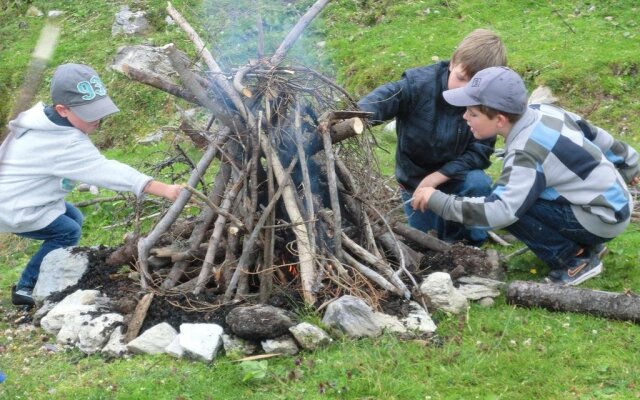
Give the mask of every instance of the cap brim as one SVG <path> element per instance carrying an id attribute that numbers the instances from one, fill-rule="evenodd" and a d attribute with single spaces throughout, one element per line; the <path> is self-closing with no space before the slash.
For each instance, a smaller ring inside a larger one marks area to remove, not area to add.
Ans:
<path id="1" fill-rule="evenodd" d="M 78 106 L 70 106 L 71 111 L 84 121 L 89 122 L 93 122 L 120 111 L 110 98 L 111 97 L 106 96 L 91 103 Z"/>
<path id="2" fill-rule="evenodd" d="M 462 107 L 473 106 L 481 104 L 479 100 L 468 95 L 465 91 L 465 87 L 458 88 L 449 90 L 443 92 L 443 96 L 446 101 L 450 104 L 456 106 Z"/>

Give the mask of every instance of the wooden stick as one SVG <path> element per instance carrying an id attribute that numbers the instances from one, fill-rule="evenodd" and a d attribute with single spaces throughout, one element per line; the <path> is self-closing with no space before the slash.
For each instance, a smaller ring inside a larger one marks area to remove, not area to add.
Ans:
<path id="1" fill-rule="evenodd" d="M 265 270 L 260 273 L 260 283 L 259 296 L 260 302 L 265 303 L 271 295 L 273 288 L 273 271 L 272 267 L 274 263 L 275 233 L 275 228 L 265 228 L 264 234 L 263 257 L 263 265 Z M 267 174 L 267 182 L 268 198 L 272 199 L 275 193 L 274 176 L 272 164 L 273 150 L 270 146 L 266 154 Z M 275 212 L 272 210 L 265 223 L 272 226 L 275 224 Z M 270 112 L 268 106 L 266 106 L 266 122 L 268 129 L 271 125 Z M 258 120 L 262 120 L 262 115 L 260 112 Z M 267 104 L 266 99 L 264 104 Z"/>
<path id="2" fill-rule="evenodd" d="M 315 215 L 313 203 L 313 194 L 311 188 L 311 181 L 309 173 L 306 154 L 303 145 L 300 109 L 300 103 L 296 102 L 294 123 L 295 127 L 294 135 L 297 152 L 300 161 L 299 165 L 302 172 L 305 207 L 306 208 L 305 217 L 307 221 L 307 229 L 309 233 L 309 237 L 310 245 L 312 246 L 311 251 L 315 253 L 315 249 L 316 241 L 315 236 L 314 221 Z"/>
<path id="3" fill-rule="evenodd" d="M 344 246 L 367 263 L 373 266 L 383 273 L 386 277 L 390 279 L 392 284 L 396 288 L 395 292 L 402 296 L 408 297 L 410 296 L 410 292 L 404 283 L 395 275 L 393 270 L 385 263 L 352 240 L 345 234 L 343 232 L 342 237 Z"/>
<path id="4" fill-rule="evenodd" d="M 194 95 L 190 91 L 183 87 L 167 80 L 160 75 L 149 71 L 144 71 L 126 64 L 122 66 L 123 73 L 129 78 L 155 88 L 163 91 L 172 95 L 183 99 L 193 104 L 203 106 Z"/>
<path id="5" fill-rule="evenodd" d="M 365 276 L 377 284 L 382 288 L 386 290 L 397 294 L 401 296 L 405 294 L 403 290 L 399 288 L 392 284 L 388 281 L 381 275 L 359 262 L 347 252 L 343 252 L 343 257 L 346 262 Z"/>
<path id="6" fill-rule="evenodd" d="M 272 65 L 277 65 L 281 63 L 304 30 L 317 15 L 321 12 L 324 7 L 328 4 L 329 0 L 318 0 L 299 20 L 289 33 L 287 35 L 270 60 Z"/>
<path id="7" fill-rule="evenodd" d="M 341 241 L 342 223 L 342 217 L 338 193 L 335 168 L 335 158 L 332 146 L 330 135 L 328 130 L 325 125 L 325 129 L 319 128 L 319 133 L 322 137 L 325 152 L 326 164 L 326 173 L 332 211 L 333 211 L 333 223 L 334 233 L 333 231 L 334 255 L 338 260 L 342 260 L 342 245 Z"/>
<path id="8" fill-rule="evenodd" d="M 154 297 L 154 292 L 146 293 L 138 303 L 134 311 L 133 316 L 129 322 L 127 331 L 125 335 L 124 342 L 128 343 L 136 338 L 145 319 L 149 308 Z"/>

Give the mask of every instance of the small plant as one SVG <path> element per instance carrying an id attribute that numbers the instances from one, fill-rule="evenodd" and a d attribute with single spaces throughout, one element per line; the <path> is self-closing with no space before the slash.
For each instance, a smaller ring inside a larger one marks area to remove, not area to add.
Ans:
<path id="1" fill-rule="evenodd" d="M 268 360 L 261 360 L 259 361 L 245 361 L 240 363 L 240 367 L 241 367 L 244 373 L 242 380 L 243 382 L 258 381 L 263 379 L 266 377 L 268 369 Z"/>

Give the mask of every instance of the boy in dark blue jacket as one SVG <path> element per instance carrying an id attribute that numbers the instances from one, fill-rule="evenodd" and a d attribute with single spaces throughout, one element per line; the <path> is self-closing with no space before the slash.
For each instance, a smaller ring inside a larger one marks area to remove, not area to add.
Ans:
<path id="1" fill-rule="evenodd" d="M 449 242 L 464 240 L 473 245 L 480 245 L 487 239 L 487 232 L 480 230 L 467 230 L 460 224 L 444 220 L 432 212 L 414 211 L 407 202 L 418 187 L 434 187 L 446 193 L 464 196 L 487 196 L 491 190 L 491 179 L 484 171 L 490 164 L 490 156 L 494 149 L 495 139 L 475 140 L 462 116 L 466 108 L 449 105 L 442 97 L 443 91 L 464 86 L 476 72 L 490 66 L 506 65 L 506 50 L 500 38 L 491 31 L 479 29 L 470 33 L 459 45 L 449 62 L 445 61 L 405 71 L 400 80 L 382 85 L 360 100 L 358 104 L 362 110 L 374 113 L 370 121 L 375 124 L 396 118 L 397 141 L 395 175 L 400 185 L 408 221 L 411 226 L 424 232 L 435 230 L 439 238 Z"/>

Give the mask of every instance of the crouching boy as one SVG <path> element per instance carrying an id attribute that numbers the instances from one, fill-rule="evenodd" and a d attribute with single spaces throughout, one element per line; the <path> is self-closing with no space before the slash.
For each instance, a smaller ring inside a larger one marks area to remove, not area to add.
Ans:
<path id="1" fill-rule="evenodd" d="M 527 92 L 520 75 L 505 67 L 491 67 L 478 72 L 466 86 L 443 92 L 445 100 L 454 105 L 467 107 L 464 117 L 477 139 L 485 139 L 499 135 L 505 137 L 505 156 L 501 174 L 491 194 L 485 197 L 454 197 L 429 187 L 417 189 L 411 206 L 418 210 L 430 210 L 446 219 L 456 221 L 471 227 L 485 229 L 504 228 L 524 243 L 551 268 L 547 281 L 559 284 L 576 285 L 602 272 L 601 257 L 606 250 L 605 243 L 622 233 L 630 222 L 632 200 L 626 184 L 636 184 L 639 180 L 638 155 L 634 149 L 576 115 L 551 105 L 527 105 Z"/>
<path id="2" fill-rule="evenodd" d="M 101 120 L 107 116 L 119 111 L 109 96 L 98 75 L 91 67 L 79 64 L 64 64 L 57 68 L 52 77 L 51 88 L 52 107 L 39 103 L 19 115 L 9 123 L 10 132 L 0 148 L 0 232 L 11 232 L 20 236 L 43 241 L 40 248 L 27 264 L 18 283 L 12 290 L 12 302 L 17 305 L 33 305 L 32 291 L 37 281 L 42 260 L 52 250 L 63 247 L 77 245 L 80 239 L 83 216 L 79 210 L 64 200 L 65 195 L 74 188 L 75 182 L 82 182 L 118 191 L 128 191 L 140 196 L 145 192 L 175 201 L 183 186 L 163 184 L 120 162 L 106 159 L 93 144 L 88 136 L 98 128 Z"/>

